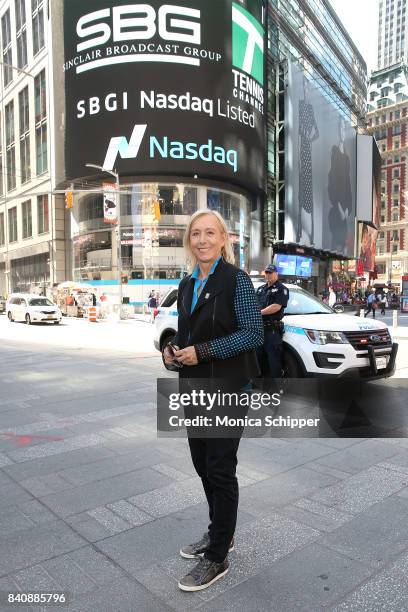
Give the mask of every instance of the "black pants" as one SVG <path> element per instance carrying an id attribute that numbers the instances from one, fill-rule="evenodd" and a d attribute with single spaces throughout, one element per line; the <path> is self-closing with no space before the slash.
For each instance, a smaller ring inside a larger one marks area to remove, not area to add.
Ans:
<path id="1" fill-rule="evenodd" d="M 238 483 L 236 476 L 237 454 L 240 438 L 189 438 L 189 443 L 193 464 L 202 481 L 209 508 L 209 514 L 210 522 L 208 527 L 210 543 L 205 555 L 206 558 L 219 563 L 223 561 L 227 555 L 229 546 L 234 534 L 236 525 L 239 494 Z"/>
<path id="2" fill-rule="evenodd" d="M 263 346 L 257 349 L 257 355 L 264 376 L 269 376 L 272 378 L 282 378 L 282 335 L 275 330 L 266 328 L 264 331 L 264 342 Z"/>
<path id="3" fill-rule="evenodd" d="M 368 304 L 367 306 L 367 310 L 365 312 L 364 317 L 366 317 L 371 311 L 372 313 L 372 317 L 375 318 L 375 310 L 372 305 L 373 304 Z"/>

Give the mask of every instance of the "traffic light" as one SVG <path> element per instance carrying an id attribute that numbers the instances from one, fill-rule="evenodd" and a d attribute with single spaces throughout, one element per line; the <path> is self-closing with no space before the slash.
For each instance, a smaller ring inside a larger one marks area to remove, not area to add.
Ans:
<path id="1" fill-rule="evenodd" d="M 122 285 L 123 284 L 127 284 L 128 282 L 128 277 L 127 275 L 123 275 L 121 278 Z"/>
<path id="2" fill-rule="evenodd" d="M 73 205 L 73 191 L 70 190 L 65 192 L 65 204 L 67 209 L 72 209 Z"/>

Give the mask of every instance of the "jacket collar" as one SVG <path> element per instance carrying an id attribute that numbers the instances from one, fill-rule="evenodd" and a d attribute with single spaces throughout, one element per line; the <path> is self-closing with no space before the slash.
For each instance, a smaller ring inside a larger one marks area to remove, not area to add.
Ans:
<path id="1" fill-rule="evenodd" d="M 195 277 L 191 275 L 186 288 L 183 294 L 181 303 L 184 309 L 185 313 L 188 317 L 193 316 L 202 306 L 210 301 L 223 290 L 222 272 L 225 268 L 225 263 L 223 259 L 220 259 L 213 272 L 209 276 L 207 281 L 200 295 L 193 312 L 190 314 L 195 281 Z"/>

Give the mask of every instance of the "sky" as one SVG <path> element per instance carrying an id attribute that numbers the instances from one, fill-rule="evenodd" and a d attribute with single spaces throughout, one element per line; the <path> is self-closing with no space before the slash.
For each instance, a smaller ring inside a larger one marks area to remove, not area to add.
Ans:
<path id="1" fill-rule="evenodd" d="M 330 0 L 330 2 L 367 64 L 368 71 L 376 70 L 377 56 L 378 7 L 378 0 Z"/>

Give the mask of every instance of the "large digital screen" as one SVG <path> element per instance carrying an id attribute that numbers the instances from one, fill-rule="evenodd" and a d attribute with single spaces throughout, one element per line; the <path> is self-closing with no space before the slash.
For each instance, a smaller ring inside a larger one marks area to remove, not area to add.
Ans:
<path id="1" fill-rule="evenodd" d="M 171 4 L 163 0 L 150 0 L 146 3 L 133 3 L 127 0 L 64 0 L 64 17 L 65 135 L 66 181 L 94 174 L 85 164 L 92 163 L 126 176 L 182 176 L 226 181 L 259 193 L 265 190 L 266 164 L 265 129 L 265 13 L 263 0 L 176 0 Z"/>
<path id="2" fill-rule="evenodd" d="M 282 275 L 291 276 L 296 276 L 296 256 L 291 255 L 277 254 L 276 259 L 276 265 L 278 270 L 278 274 Z"/>
<path id="3" fill-rule="evenodd" d="M 297 256 L 296 259 L 296 276 L 303 277 L 310 277 L 312 273 L 312 259 L 310 258 Z"/>
<path id="4" fill-rule="evenodd" d="M 299 66 L 290 63 L 288 67 L 288 85 L 285 101 L 285 174 L 286 178 L 285 197 L 285 218 L 284 241 L 321 249 L 346 256 L 354 256 L 356 204 L 356 165 L 357 147 L 356 132 L 349 119 L 345 118 L 323 91 L 318 80 L 303 72 Z"/>

